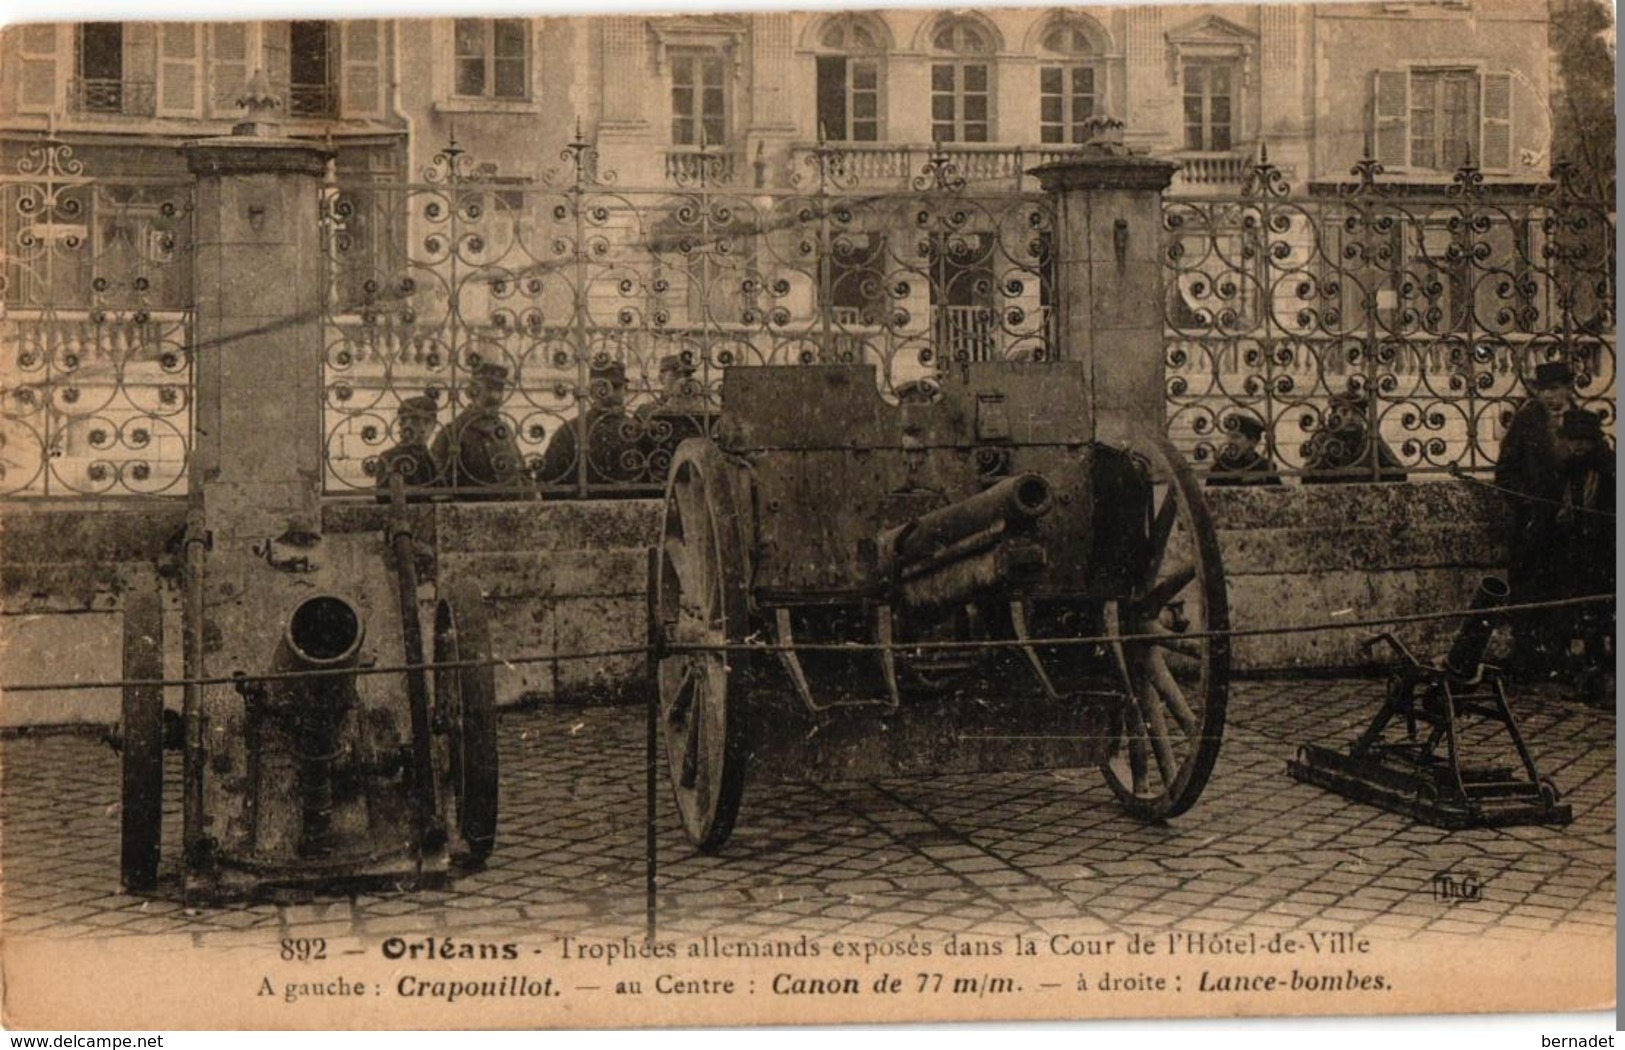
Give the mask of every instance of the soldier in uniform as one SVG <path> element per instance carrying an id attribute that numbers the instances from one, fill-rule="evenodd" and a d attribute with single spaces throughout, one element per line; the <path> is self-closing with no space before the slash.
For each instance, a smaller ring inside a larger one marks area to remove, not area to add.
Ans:
<path id="1" fill-rule="evenodd" d="M 1274 463 L 1260 446 L 1265 432 L 1264 423 L 1252 416 L 1241 413 L 1234 413 L 1225 419 L 1222 425 L 1226 433 L 1225 443 L 1220 449 L 1210 470 L 1206 484 L 1213 486 L 1258 485 L 1280 485 L 1281 481 Z"/>
<path id="2" fill-rule="evenodd" d="M 663 480 L 678 446 L 683 440 L 705 434 L 710 407 L 700 384 L 694 377 L 696 370 L 690 353 L 665 355 L 659 365 L 660 391 L 655 400 L 641 407 L 636 414 L 641 426 L 641 448 L 654 480 Z"/>
<path id="3" fill-rule="evenodd" d="M 541 481 L 552 484 L 574 484 L 578 477 L 579 432 L 584 427 L 587 437 L 587 480 L 594 485 L 643 480 L 642 454 L 637 437 L 638 426 L 625 408 L 628 384 L 624 365 L 617 361 L 601 361 L 593 363 L 589 372 L 589 388 L 586 406 L 575 417 L 561 424 L 545 452 L 538 472 Z"/>
<path id="4" fill-rule="evenodd" d="M 401 474 L 412 498 L 412 489 L 428 489 L 438 482 L 436 466 L 429 447 L 429 439 L 437 419 L 438 405 L 433 398 L 421 395 L 404 399 L 397 409 L 396 444 L 379 456 L 376 470 L 377 498 L 379 502 L 388 502 L 391 476 Z"/>
<path id="5" fill-rule="evenodd" d="M 1398 458 L 1380 436 L 1372 434 L 1368 426 L 1369 399 L 1365 393 L 1350 392 L 1331 396 L 1325 424 L 1311 436 L 1304 446 L 1305 464 L 1304 483 L 1404 482 L 1407 477 Z M 1374 479 L 1371 470 L 1374 461 L 1379 470 Z"/>
<path id="6" fill-rule="evenodd" d="M 508 387 L 508 368 L 487 361 L 476 366 L 465 386 L 468 404 L 435 438 L 430 449 L 442 483 L 451 485 L 462 499 L 523 499 L 532 496 L 531 483 L 517 444 L 513 425 L 499 412 Z M 491 489 L 487 494 L 478 489 Z"/>
<path id="7" fill-rule="evenodd" d="M 660 359 L 658 376 L 661 389 L 655 400 L 638 412 L 639 416 L 662 415 L 691 416 L 698 417 L 710 410 L 702 387 L 694 378 L 696 370 L 690 353 L 680 354 L 669 354 Z"/>
<path id="8" fill-rule="evenodd" d="M 1601 417 L 1595 412 L 1576 409 L 1564 413 L 1557 438 L 1562 464 L 1560 494 L 1555 515 L 1554 549 L 1561 553 L 1553 558 L 1553 598 L 1576 598 L 1613 592 L 1615 583 L 1615 494 L 1616 472 L 1613 452 L 1603 434 Z M 1614 666 L 1609 647 L 1614 634 L 1612 605 L 1599 603 L 1555 610 L 1562 629 L 1558 636 L 1560 654 L 1575 637 L 1583 641 L 1582 680 L 1591 686 Z"/>
<path id="9" fill-rule="evenodd" d="M 1508 573 L 1513 603 L 1539 602 L 1550 597 L 1557 567 L 1553 541 L 1562 482 L 1557 433 L 1563 416 L 1573 403 L 1571 367 L 1562 361 L 1538 364 L 1532 385 L 1533 395 L 1516 410 L 1502 441 L 1494 483 L 1511 497 L 1512 516 Z M 1512 616 L 1514 644 L 1512 671 L 1523 677 L 1541 677 L 1553 671 L 1558 655 L 1555 635 L 1559 619 L 1548 611 L 1530 610 Z"/>

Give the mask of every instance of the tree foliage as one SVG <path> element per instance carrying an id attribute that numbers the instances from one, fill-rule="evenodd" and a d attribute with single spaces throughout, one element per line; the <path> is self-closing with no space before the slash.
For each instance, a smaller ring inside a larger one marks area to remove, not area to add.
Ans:
<path id="1" fill-rule="evenodd" d="M 1578 166 L 1579 187 L 1612 198 L 1616 166 L 1615 67 L 1614 22 L 1610 6 L 1600 0 L 1550 0 L 1549 40 L 1554 60 L 1552 159 L 1567 160 Z"/>

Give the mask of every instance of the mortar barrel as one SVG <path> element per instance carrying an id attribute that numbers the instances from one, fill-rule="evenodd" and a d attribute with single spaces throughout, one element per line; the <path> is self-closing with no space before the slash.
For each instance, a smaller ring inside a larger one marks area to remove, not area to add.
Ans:
<path id="1" fill-rule="evenodd" d="M 1472 602 L 1469 614 L 1460 627 L 1445 662 L 1445 670 L 1461 678 L 1470 678 L 1477 674 L 1500 615 L 1494 611 L 1506 602 L 1510 592 L 1506 582 L 1496 577 L 1482 577 Z"/>
<path id="2" fill-rule="evenodd" d="M 335 848 L 331 824 L 334 801 L 333 763 L 339 752 L 338 728 L 346 712 L 357 702 L 354 675 L 342 674 L 280 683 L 281 709 L 289 719 L 297 760 L 296 779 L 301 811 L 299 853 L 307 858 L 329 855 Z M 331 594 L 320 594 L 303 600 L 289 617 L 277 663 L 286 669 L 344 671 L 357 665 L 366 630 L 359 610 L 347 599 Z"/>
<path id="3" fill-rule="evenodd" d="M 289 661 L 295 669 L 339 669 L 356 666 L 365 633 L 362 617 L 354 605 L 346 599 L 333 594 L 323 594 L 304 599 L 290 616 L 284 638 Z"/>

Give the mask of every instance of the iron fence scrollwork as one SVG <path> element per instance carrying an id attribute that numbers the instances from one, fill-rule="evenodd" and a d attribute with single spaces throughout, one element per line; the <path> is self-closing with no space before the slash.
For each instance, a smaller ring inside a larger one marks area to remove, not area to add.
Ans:
<path id="1" fill-rule="evenodd" d="M 0 498 L 177 495 L 185 493 L 192 432 L 192 200 L 190 182 L 93 176 L 67 143 L 48 137 L 29 144 L 14 171 L 0 174 L 0 302 Z"/>
<path id="2" fill-rule="evenodd" d="M 941 370 L 986 357 L 1039 359 L 1049 352 L 1051 205 L 1039 195 L 985 191 L 958 176 L 948 158 L 931 158 L 916 192 L 866 194 L 847 176 L 841 152 L 823 145 L 807 155 L 785 190 L 737 186 L 725 152 L 696 149 L 670 187 L 624 189 L 579 134 L 540 183 L 519 185 L 476 178 L 481 169 L 453 144 L 418 184 L 337 183 L 325 189 L 330 303 L 326 318 L 328 490 L 371 492 L 405 436 L 428 446 L 431 473 L 416 495 L 465 498 L 645 495 L 659 491 L 677 443 L 715 425 L 724 370 L 763 364 L 863 363 L 876 367 L 879 397 L 927 396 Z M 435 438 L 402 432 L 400 406 L 413 397 L 433 399 Z M 489 471 L 465 470 L 471 434 L 500 460 Z M 502 384 L 496 401 L 482 375 Z"/>
<path id="3" fill-rule="evenodd" d="M 1612 206 L 1584 195 L 1561 172 L 1551 186 L 1516 192 L 1486 182 L 1469 162 L 1445 186 L 1416 188 L 1381 180 L 1382 166 L 1368 158 L 1352 167 L 1353 180 L 1319 193 L 1295 193 L 1263 153 L 1238 197 L 1181 197 L 1165 201 L 1165 370 L 1170 436 L 1197 460 L 1211 462 L 1244 416 L 1264 432 L 1259 448 L 1282 473 L 1312 480 L 1384 480 L 1493 469 L 1501 437 L 1539 362 L 1562 360 L 1574 367 L 1577 400 L 1615 426 L 1616 327 Z"/>

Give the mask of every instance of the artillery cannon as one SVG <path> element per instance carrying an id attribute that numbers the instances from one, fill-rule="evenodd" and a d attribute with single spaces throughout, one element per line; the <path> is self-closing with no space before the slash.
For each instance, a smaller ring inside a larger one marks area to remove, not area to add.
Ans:
<path id="1" fill-rule="evenodd" d="M 400 888 L 443 880 L 458 860 L 480 863 L 494 845 L 497 799 L 496 726 L 488 631 L 480 593 L 468 582 L 438 578 L 431 593 L 420 594 L 419 564 L 433 560 L 417 537 L 432 509 L 408 506 L 397 475 L 391 509 L 346 515 L 323 499 L 322 299 L 327 284 L 301 232 L 319 229 L 318 190 L 330 156 L 316 144 L 261 137 L 252 122 L 230 137 L 191 142 L 197 265 L 196 441 L 189 462 L 187 523 L 181 572 L 184 688 L 180 716 L 166 733 L 162 600 L 156 590 L 130 594 L 125 602 L 125 679 L 122 719 L 122 880 L 132 890 L 151 891 L 160 884 L 166 746 L 181 751 L 181 857 L 169 870 L 189 901 L 270 891 L 301 894 L 357 883 Z M 434 671 L 427 666 L 424 613 L 431 609 Z"/>
<path id="2" fill-rule="evenodd" d="M 441 583 L 434 596 L 433 655 L 438 668 L 431 675 L 425 665 L 417 566 L 423 555 L 401 501 L 383 531 L 328 534 L 295 530 L 256 546 L 225 543 L 195 513 L 187 535 L 183 591 L 185 689 L 181 717 L 166 728 L 161 687 L 131 684 L 123 690 L 121 881 L 132 891 L 151 891 L 160 884 L 165 749 L 182 751 L 182 854 L 178 878 L 187 900 L 208 900 L 270 889 L 285 894 L 363 884 L 402 887 L 440 882 L 458 865 L 480 864 L 494 846 L 497 797 L 495 696 L 486 618 L 478 591 L 465 583 Z M 129 596 L 126 607 L 124 646 L 127 678 L 163 678 L 163 607 L 156 591 Z M 366 673 L 381 663 L 407 669 L 387 674 Z"/>
<path id="3" fill-rule="evenodd" d="M 1224 723 L 1228 674 L 1226 594 L 1216 535 L 1192 471 L 1159 435 L 1130 450 L 1094 440 L 1082 366 L 1066 363 L 967 362 L 945 375 L 933 402 L 892 405 L 878 396 L 872 366 L 818 365 L 732 369 L 725 376 L 716 435 L 681 444 L 669 474 L 661 537 L 651 557 L 650 624 L 665 748 L 685 832 L 703 850 L 718 850 L 730 837 L 749 767 L 815 762 L 856 773 L 864 750 L 886 749 L 896 768 L 938 771 L 968 760 L 976 769 L 998 768 L 1014 756 L 1049 764 L 1098 765 L 1126 810 L 1147 821 L 1175 817 L 1195 804 L 1216 762 Z M 958 732 L 971 719 L 982 732 Z"/>

